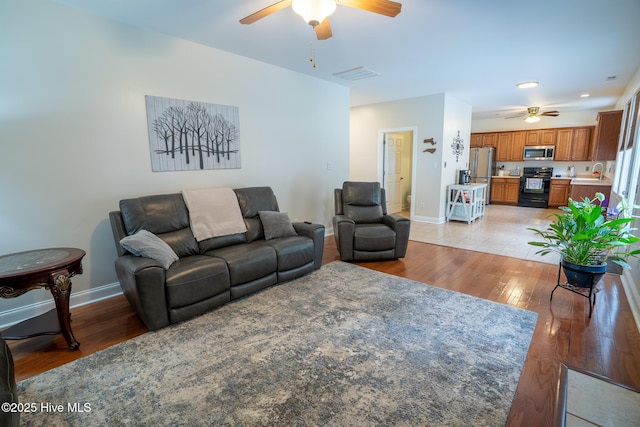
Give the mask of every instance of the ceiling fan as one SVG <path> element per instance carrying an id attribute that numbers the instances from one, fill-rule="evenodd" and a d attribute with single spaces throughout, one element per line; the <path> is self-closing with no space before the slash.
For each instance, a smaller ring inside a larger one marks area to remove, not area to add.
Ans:
<path id="1" fill-rule="evenodd" d="M 540 107 L 528 107 L 526 116 L 524 120 L 529 123 L 534 123 L 540 121 L 540 116 L 546 116 L 555 117 L 559 116 L 559 111 L 552 111 L 540 112 Z M 521 117 L 526 113 L 521 113 L 513 116 L 505 117 L 507 119 L 517 118 Z"/>
<path id="2" fill-rule="evenodd" d="M 332 32 L 329 17 L 335 10 L 337 5 L 342 5 L 367 11 L 391 17 L 394 17 L 401 12 L 401 3 L 388 0 L 281 0 L 254 13 L 240 20 L 241 24 L 251 24 L 261 19 L 285 8 L 291 6 L 295 13 L 301 16 L 308 24 L 314 28 L 318 40 L 326 40 L 332 36 Z"/>

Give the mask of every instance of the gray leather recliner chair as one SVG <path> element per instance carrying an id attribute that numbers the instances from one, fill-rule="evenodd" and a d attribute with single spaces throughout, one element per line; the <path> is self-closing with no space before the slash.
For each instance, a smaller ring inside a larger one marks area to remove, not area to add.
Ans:
<path id="1" fill-rule="evenodd" d="M 11 352 L 4 339 L 0 338 L 0 403 L 15 404 L 19 403 L 14 372 L 14 364 Z M 20 426 L 20 413 L 16 407 L 9 406 L 0 412 L 0 426 Z"/>
<path id="2" fill-rule="evenodd" d="M 337 246 L 342 261 L 366 261 L 395 259 L 404 257 L 407 249 L 410 229 L 410 220 L 399 215 L 387 214 L 385 191 L 377 182 L 348 182 L 343 182 L 343 188 L 334 190 L 335 202 L 335 215 L 333 219 L 333 228 Z"/>

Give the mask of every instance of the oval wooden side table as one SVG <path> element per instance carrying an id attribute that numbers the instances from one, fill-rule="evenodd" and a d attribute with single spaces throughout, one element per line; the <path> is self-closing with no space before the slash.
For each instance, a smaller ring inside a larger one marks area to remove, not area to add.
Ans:
<path id="1" fill-rule="evenodd" d="M 52 248 L 34 250 L 0 256 L 0 298 L 13 298 L 35 289 L 45 288 L 50 291 L 54 299 L 56 309 L 19 323 L 1 332 L 0 336 L 5 339 L 22 339 L 42 335 L 62 334 L 71 350 L 77 350 L 80 344 L 73 335 L 70 323 L 69 298 L 71 291 L 71 277 L 82 272 L 82 266 L 81 262 L 86 253 L 83 249 L 72 248 Z"/>

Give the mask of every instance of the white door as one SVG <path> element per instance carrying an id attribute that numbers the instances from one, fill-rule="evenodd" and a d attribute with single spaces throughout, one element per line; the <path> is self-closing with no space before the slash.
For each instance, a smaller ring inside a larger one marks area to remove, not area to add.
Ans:
<path id="1" fill-rule="evenodd" d="M 396 213 L 402 211 L 402 157 L 403 135 L 399 134 L 389 133 L 385 135 L 384 166 L 384 187 L 386 191 L 387 209 L 387 213 Z"/>

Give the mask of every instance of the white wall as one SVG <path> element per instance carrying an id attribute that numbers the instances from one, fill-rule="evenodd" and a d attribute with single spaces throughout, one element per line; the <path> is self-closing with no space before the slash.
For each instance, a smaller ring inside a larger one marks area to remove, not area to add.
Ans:
<path id="1" fill-rule="evenodd" d="M 0 47 L 3 57 L 0 67 L 0 254 L 47 247 L 68 246 L 86 249 L 83 274 L 73 279 L 73 294 L 84 293 L 91 299 L 91 290 L 117 282 L 113 264 L 116 254 L 107 217 L 109 211 L 117 209 L 120 198 L 178 191 L 184 188 L 267 185 L 273 187 L 281 208 L 294 218 L 328 224 L 333 214 L 332 189 L 348 178 L 349 98 L 348 88 L 211 48 L 108 21 L 46 0 L 15 1 L 0 0 Z M 239 106 L 242 169 L 232 170 L 151 173 L 144 95 L 150 95 Z M 0 300 L 0 314 L 51 298 L 48 291 L 33 291 L 13 300 Z"/>
<path id="2" fill-rule="evenodd" d="M 414 149 L 414 170 L 415 182 L 412 189 L 415 209 L 413 213 L 415 219 L 432 222 L 441 222 L 444 217 L 444 194 L 446 185 L 454 183 L 457 169 L 463 168 L 465 154 L 468 159 L 468 144 L 470 135 L 471 107 L 446 94 L 438 94 L 427 96 L 351 108 L 350 133 L 350 180 L 378 181 L 377 166 L 379 162 L 379 132 L 384 130 L 417 127 L 417 145 Z M 467 148 L 457 164 L 451 150 L 451 144 L 459 129 Z M 426 138 L 434 138 L 436 145 L 421 143 Z M 434 154 L 423 152 L 424 148 L 437 148 Z"/>

